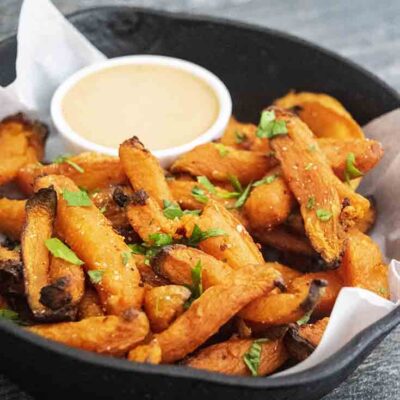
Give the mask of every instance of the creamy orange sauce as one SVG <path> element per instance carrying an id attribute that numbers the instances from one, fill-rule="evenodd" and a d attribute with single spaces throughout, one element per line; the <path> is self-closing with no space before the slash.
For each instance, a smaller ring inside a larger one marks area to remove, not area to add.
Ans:
<path id="1" fill-rule="evenodd" d="M 218 100 L 213 90 L 204 81 L 185 71 L 166 66 L 142 65 L 121 65 L 96 72 L 81 79 L 66 93 L 62 101 L 62 112 L 67 123 L 79 135 L 95 143 L 105 146 L 116 148 L 126 139 L 135 135 L 151 150 L 159 150 L 188 143 L 206 131 L 215 121 L 219 112 Z"/>

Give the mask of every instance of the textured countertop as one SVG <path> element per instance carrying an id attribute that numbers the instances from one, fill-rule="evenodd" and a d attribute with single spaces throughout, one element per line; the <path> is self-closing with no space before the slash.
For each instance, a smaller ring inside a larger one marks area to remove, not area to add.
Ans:
<path id="1" fill-rule="evenodd" d="M 376 74 L 397 90 L 400 90 L 400 0 L 337 0 L 333 1 L 315 0 L 138 0 L 52 0 L 63 13 L 67 13 L 93 6 L 116 4 L 150 7 L 224 17 L 256 24 L 285 31 L 311 41 L 349 58 Z M 394 400 L 400 398 L 400 326 L 386 338 L 354 373 L 339 387 L 323 400 Z M 15 33 L 21 0 L 0 0 L 0 40 Z M 23 393 L 5 377 L 0 375 L 0 400 L 33 400 L 30 396 Z"/>

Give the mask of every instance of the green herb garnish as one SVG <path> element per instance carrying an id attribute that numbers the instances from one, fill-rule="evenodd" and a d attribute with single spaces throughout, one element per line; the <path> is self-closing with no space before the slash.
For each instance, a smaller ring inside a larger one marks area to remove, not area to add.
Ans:
<path id="1" fill-rule="evenodd" d="M 89 197 L 87 192 L 82 190 L 78 191 L 69 191 L 65 189 L 65 190 L 62 191 L 62 195 L 65 201 L 67 202 L 68 206 L 78 206 L 87 207 L 92 205 L 92 203 Z"/>
<path id="2" fill-rule="evenodd" d="M 354 153 L 350 152 L 349 154 L 348 152 L 346 159 L 345 178 L 346 182 L 349 183 L 351 179 L 357 178 L 363 176 L 363 174 L 355 165 L 355 157 Z"/>
<path id="3" fill-rule="evenodd" d="M 311 144 L 310 146 L 309 144 L 308 150 L 309 152 L 313 152 L 316 151 L 316 146 L 315 144 Z"/>
<path id="4" fill-rule="evenodd" d="M 216 147 L 218 151 L 220 156 L 223 157 L 224 157 L 229 154 L 229 150 L 226 146 L 221 143 L 216 143 L 215 146 Z"/>
<path id="5" fill-rule="evenodd" d="M 216 188 L 209 180 L 206 176 L 198 176 L 197 178 L 197 182 L 200 184 L 211 193 L 214 194 L 218 193 Z"/>
<path id="6" fill-rule="evenodd" d="M 98 284 L 101 282 L 104 272 L 105 271 L 99 270 L 92 270 L 88 271 L 88 273 L 90 280 L 93 284 Z"/>
<path id="7" fill-rule="evenodd" d="M 207 194 L 206 196 L 205 191 L 197 186 L 195 186 L 192 190 L 192 194 L 195 199 L 201 203 L 206 204 L 208 201 L 209 200 Z"/>
<path id="8" fill-rule="evenodd" d="M 177 218 L 181 218 L 184 215 L 192 214 L 193 215 L 199 215 L 201 212 L 201 210 L 185 210 L 183 211 L 179 205 L 179 204 L 172 202 L 168 200 L 164 200 L 163 203 L 163 213 L 165 217 L 172 220 Z"/>
<path id="9" fill-rule="evenodd" d="M 332 212 L 329 211 L 324 209 L 317 209 L 316 212 L 317 217 L 322 221 L 326 222 L 326 221 L 330 220 L 332 216 Z"/>
<path id="10" fill-rule="evenodd" d="M 68 164 L 76 170 L 81 173 L 85 172 L 84 171 L 84 169 L 76 163 L 74 161 L 70 160 L 71 155 L 69 154 L 64 154 L 66 155 L 61 155 L 55 158 L 53 162 L 53 163 L 58 164 L 66 163 Z"/>
<path id="11" fill-rule="evenodd" d="M 254 182 L 252 186 L 255 187 L 262 186 L 260 185 L 266 184 L 270 184 L 280 175 L 275 174 L 262 178 L 262 179 L 255 182 Z"/>
<path id="12" fill-rule="evenodd" d="M 308 323 L 311 317 L 313 310 L 310 310 L 301 318 L 296 322 L 298 326 L 299 325 L 300 326 Z"/>
<path id="13" fill-rule="evenodd" d="M 202 279 L 202 265 L 200 260 L 199 260 L 191 271 L 192 284 L 191 285 L 187 285 L 187 288 L 191 291 L 191 295 L 189 299 L 185 302 L 184 307 L 185 309 L 189 308 L 193 301 L 200 297 L 203 292 Z"/>
<path id="14" fill-rule="evenodd" d="M 232 186 L 235 190 L 236 192 L 241 193 L 243 192 L 243 188 L 237 176 L 231 175 L 229 177 L 230 182 Z"/>
<path id="15" fill-rule="evenodd" d="M 306 207 L 308 210 L 312 210 L 314 208 L 316 200 L 315 201 L 315 196 L 310 196 L 307 201 Z"/>
<path id="16" fill-rule="evenodd" d="M 243 356 L 243 360 L 250 372 L 251 372 L 252 376 L 258 376 L 258 371 L 261 359 L 261 356 L 262 348 L 261 344 L 256 341 L 253 341 L 249 349 Z"/>
<path id="17" fill-rule="evenodd" d="M 108 207 L 104 206 L 100 208 L 99 211 L 104 214 L 107 210 L 107 208 Z"/>
<path id="18" fill-rule="evenodd" d="M 15 311 L 8 309 L 0 309 L 0 319 L 8 320 L 13 322 L 18 323 L 19 321 L 19 315 Z"/>
<path id="19" fill-rule="evenodd" d="M 275 112 L 272 110 L 270 111 L 263 111 L 261 115 L 260 121 L 257 129 L 256 136 L 260 138 L 266 138 L 271 139 L 279 135 L 286 135 L 288 131 L 287 130 L 286 122 L 283 120 L 276 120 Z"/>
<path id="20" fill-rule="evenodd" d="M 239 208 L 243 206 L 247 199 L 250 193 L 250 191 L 252 187 L 252 183 L 250 183 L 250 185 L 249 183 L 243 192 L 242 192 L 240 196 L 237 200 L 234 205 L 234 208 Z"/>
<path id="21" fill-rule="evenodd" d="M 173 239 L 171 235 L 163 233 L 155 233 L 149 235 L 149 241 L 153 243 L 154 246 L 160 247 L 172 244 L 173 243 Z"/>
<path id="22" fill-rule="evenodd" d="M 240 144 L 247 140 L 247 135 L 244 133 L 238 132 L 240 131 L 236 131 L 234 132 L 235 138 L 235 142 L 238 144 Z"/>
<path id="23" fill-rule="evenodd" d="M 51 238 L 44 241 L 47 248 L 54 257 L 62 259 L 72 264 L 77 265 L 84 265 L 84 262 L 78 258 L 76 254 L 67 246 L 63 242 L 57 238 Z"/>
<path id="24" fill-rule="evenodd" d="M 204 231 L 202 231 L 200 227 L 196 224 L 195 224 L 192 232 L 190 237 L 185 241 L 188 246 L 195 247 L 201 242 L 212 237 L 216 237 L 218 236 L 225 235 L 224 231 L 218 228 L 212 228 L 208 230 Z"/>
<path id="25" fill-rule="evenodd" d="M 137 254 L 144 255 L 146 254 L 146 247 L 140 244 L 136 243 L 134 244 L 129 244 L 128 246 L 133 254 Z"/>
<path id="26" fill-rule="evenodd" d="M 129 262 L 129 261 L 131 258 L 131 252 L 127 251 L 128 252 L 122 252 L 121 255 L 122 261 L 124 266 L 126 266 Z"/>
<path id="27" fill-rule="evenodd" d="M 310 170 L 312 169 L 313 165 L 313 163 L 309 162 L 311 163 L 309 163 L 305 166 L 305 170 L 309 171 Z"/>

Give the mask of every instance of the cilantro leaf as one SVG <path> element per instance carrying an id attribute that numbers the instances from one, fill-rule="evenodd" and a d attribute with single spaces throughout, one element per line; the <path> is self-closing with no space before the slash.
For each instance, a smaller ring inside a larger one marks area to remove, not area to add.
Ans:
<path id="1" fill-rule="evenodd" d="M 166 218 L 173 220 L 173 219 L 182 217 L 183 213 L 183 212 L 178 204 L 170 201 L 168 200 L 164 200 L 163 203 L 163 213 Z"/>
<path id="2" fill-rule="evenodd" d="M 354 153 L 351 152 L 347 154 L 345 167 L 345 179 L 347 183 L 349 183 L 351 179 L 357 178 L 363 176 L 363 173 L 356 167 L 355 162 L 355 157 Z"/>
<path id="3" fill-rule="evenodd" d="M 234 205 L 234 208 L 239 208 L 243 206 L 247 199 L 250 193 L 250 191 L 252 187 L 252 183 L 249 183 L 245 189 L 237 200 Z"/>
<path id="4" fill-rule="evenodd" d="M 203 292 L 202 279 L 202 265 L 200 260 L 198 260 L 195 266 L 195 267 L 192 268 L 191 272 L 192 284 L 187 286 L 187 288 L 191 291 L 191 295 L 189 299 L 185 302 L 184 306 L 187 310 L 193 302 L 193 301 L 200 297 Z"/>
<path id="5" fill-rule="evenodd" d="M 144 255 L 146 254 L 146 247 L 143 246 L 143 245 L 135 243 L 136 244 L 128 244 L 128 246 L 133 254 L 137 254 Z"/>
<path id="6" fill-rule="evenodd" d="M 240 131 L 236 131 L 234 132 L 235 138 L 235 142 L 238 144 L 240 144 L 247 140 L 247 135 L 244 133 L 238 132 Z"/>
<path id="7" fill-rule="evenodd" d="M 256 341 L 253 341 L 248 351 L 244 354 L 243 359 L 243 360 L 250 372 L 251 372 L 252 376 L 258 376 L 258 371 L 261 359 L 261 355 L 262 349 L 261 344 Z"/>
<path id="8" fill-rule="evenodd" d="M 209 180 L 206 176 L 198 176 L 197 178 L 197 182 L 200 184 L 211 193 L 214 194 L 218 193 L 216 188 Z"/>
<path id="9" fill-rule="evenodd" d="M 149 241 L 153 243 L 154 246 L 160 247 L 172 244 L 173 243 L 173 239 L 171 235 L 163 233 L 155 233 L 149 235 Z"/>
<path id="10" fill-rule="evenodd" d="M 66 163 L 68 164 L 76 170 L 81 173 L 85 172 L 84 171 L 84 169 L 76 163 L 74 161 L 70 160 L 71 155 L 69 154 L 64 154 L 66 155 L 61 155 L 57 157 L 53 160 L 53 163 L 58 164 Z"/>
<path id="11" fill-rule="evenodd" d="M 62 259 L 72 264 L 77 265 L 84 265 L 84 262 L 78 258 L 76 254 L 67 246 L 63 242 L 57 238 L 51 238 L 44 241 L 47 248 L 54 257 Z"/>
<path id="12" fill-rule="evenodd" d="M 279 135 L 286 135 L 288 131 L 287 130 L 286 122 L 283 120 L 276 120 L 275 112 L 267 110 L 262 112 L 259 124 L 256 132 L 256 136 L 260 138 L 266 138 L 271 139 Z"/>
<path id="13" fill-rule="evenodd" d="M 332 216 L 332 212 L 329 211 L 324 209 L 318 209 L 316 210 L 316 214 L 318 218 L 319 219 L 325 222 L 330 220 Z"/>
<path id="14" fill-rule="evenodd" d="M 89 197 L 87 192 L 82 190 L 78 191 L 69 191 L 65 189 L 62 191 L 62 195 L 65 201 L 67 202 L 68 206 L 78 206 L 87 207 L 92 205 L 92 203 Z"/>
<path id="15" fill-rule="evenodd" d="M 201 242 L 212 237 L 216 237 L 218 236 L 225 235 L 224 231 L 218 228 L 212 228 L 208 230 L 204 231 L 202 231 L 200 227 L 196 224 L 195 224 L 192 232 L 190 237 L 185 241 L 188 246 L 195 247 Z"/>
<path id="16" fill-rule="evenodd" d="M 99 270 L 92 270 L 88 271 L 88 273 L 90 280 L 93 284 L 98 284 L 101 282 L 104 272 L 105 271 Z"/>

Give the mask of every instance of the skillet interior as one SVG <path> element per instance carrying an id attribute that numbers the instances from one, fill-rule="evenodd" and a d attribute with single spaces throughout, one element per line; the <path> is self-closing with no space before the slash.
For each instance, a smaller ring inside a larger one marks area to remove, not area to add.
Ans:
<path id="1" fill-rule="evenodd" d="M 220 76 L 227 85 L 233 97 L 235 114 L 241 119 L 257 121 L 261 108 L 291 89 L 327 92 L 338 98 L 361 124 L 388 111 L 400 106 L 399 95 L 372 75 L 349 62 L 307 43 L 280 33 L 242 24 L 154 12 L 127 7 L 107 7 L 87 10 L 71 15 L 71 20 L 91 41 L 110 57 L 137 53 L 169 55 L 190 60 L 204 66 Z M 110 359 L 64 347 L 24 332 L 19 328 L 0 321 L 0 347 L 3 359 L 0 368 L 17 382 L 41 399 L 50 398 L 66 399 L 77 393 L 97 398 L 120 399 L 124 396 L 140 396 L 146 399 L 204 399 L 207 395 L 221 398 L 260 399 L 267 394 L 270 399 L 315 399 L 328 392 L 344 379 L 400 320 L 400 310 L 395 310 L 385 318 L 361 333 L 340 351 L 317 368 L 285 378 L 233 378 L 178 367 L 138 365 L 125 361 Z M 0 43 L 0 84 L 5 85 L 14 79 L 15 37 Z"/>

